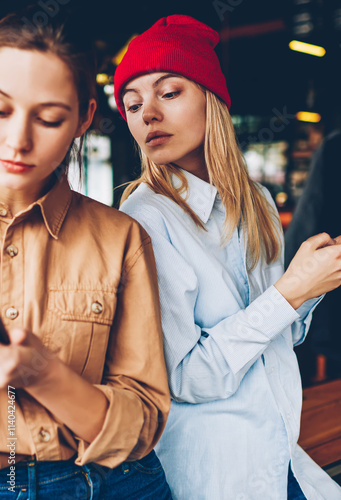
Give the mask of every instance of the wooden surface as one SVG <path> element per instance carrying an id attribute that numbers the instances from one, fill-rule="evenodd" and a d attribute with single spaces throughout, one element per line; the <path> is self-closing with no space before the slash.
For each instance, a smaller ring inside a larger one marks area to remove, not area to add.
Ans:
<path id="1" fill-rule="evenodd" d="M 341 380 L 336 380 L 303 390 L 303 403 L 301 425 L 301 430 L 299 442 L 300 446 L 322 467 L 341 460 Z"/>

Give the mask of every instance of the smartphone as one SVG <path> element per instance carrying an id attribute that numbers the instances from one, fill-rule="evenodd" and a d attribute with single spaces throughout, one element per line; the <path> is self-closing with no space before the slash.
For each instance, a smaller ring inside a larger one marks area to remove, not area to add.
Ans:
<path id="1" fill-rule="evenodd" d="M 7 345 L 11 344 L 10 343 L 10 339 L 9 339 L 7 331 L 2 321 L 1 316 L 0 318 L 0 344 Z"/>

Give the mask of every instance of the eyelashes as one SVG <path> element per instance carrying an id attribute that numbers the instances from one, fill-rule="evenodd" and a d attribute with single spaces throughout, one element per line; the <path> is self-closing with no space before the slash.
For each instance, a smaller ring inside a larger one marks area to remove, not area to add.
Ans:
<path id="1" fill-rule="evenodd" d="M 37 121 L 42 125 L 47 128 L 57 128 L 62 125 L 62 124 L 64 121 L 63 119 L 56 121 L 48 121 L 42 119 L 42 118 L 36 117 Z M 9 113 L 2 111 L 0 111 L 0 119 L 2 118 L 6 118 L 9 114 Z"/>
<path id="2" fill-rule="evenodd" d="M 137 111 L 139 110 L 137 109 L 139 109 L 141 105 L 139 104 L 135 104 L 133 105 L 128 107 L 127 109 L 128 111 L 133 113 Z"/>
<path id="3" fill-rule="evenodd" d="M 63 120 L 58 121 L 54 122 L 44 121 L 46 120 L 39 119 L 39 120 L 42 124 L 44 126 L 48 128 L 58 128 L 63 122 Z"/>
<path id="4" fill-rule="evenodd" d="M 178 91 L 169 92 L 162 94 L 162 99 L 169 100 L 171 100 L 179 96 L 181 92 L 180 90 Z M 137 104 L 127 105 L 126 106 L 126 111 L 133 113 L 135 113 L 141 108 L 142 104 L 138 103 Z"/>
<path id="5" fill-rule="evenodd" d="M 180 93 L 180 91 L 176 91 L 172 92 L 169 92 L 163 95 L 163 97 L 166 97 L 167 99 L 171 99 L 179 95 Z"/>

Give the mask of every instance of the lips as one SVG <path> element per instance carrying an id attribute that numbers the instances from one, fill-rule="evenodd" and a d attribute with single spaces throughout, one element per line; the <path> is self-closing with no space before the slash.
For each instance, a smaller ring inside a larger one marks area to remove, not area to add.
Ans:
<path id="1" fill-rule="evenodd" d="M 0 165 L 4 168 L 9 172 L 14 173 L 22 173 L 26 171 L 28 171 L 35 167 L 35 165 L 29 164 L 27 164 L 23 162 L 17 162 L 9 160 L 0 160 Z"/>
<path id="2" fill-rule="evenodd" d="M 4 163 L 6 163 L 19 166 L 28 167 L 32 167 L 35 166 L 31 164 L 27 164 L 23 162 L 17 162 L 9 160 L 0 160 L 1 161 Z"/>
<path id="3" fill-rule="evenodd" d="M 147 136 L 146 140 L 146 144 L 150 144 L 150 143 L 154 142 L 159 139 L 165 139 L 171 137 L 171 136 L 172 135 L 162 131 L 153 131 L 155 132 L 150 132 Z"/>

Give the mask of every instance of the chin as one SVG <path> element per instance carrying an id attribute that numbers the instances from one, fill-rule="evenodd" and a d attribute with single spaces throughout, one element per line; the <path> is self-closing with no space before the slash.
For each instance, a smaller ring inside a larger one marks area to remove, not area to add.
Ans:
<path id="1" fill-rule="evenodd" d="M 2 188 L 14 191 L 20 191 L 25 190 L 26 186 L 26 183 L 21 181 L 20 179 L 8 179 L 2 180 L 4 179 L 0 178 L 0 184 L 1 188 Z"/>
<path id="2" fill-rule="evenodd" d="M 166 165 L 172 163 L 176 163 L 176 162 L 178 159 L 178 157 L 174 157 L 174 155 L 159 155 L 155 154 L 157 155 L 149 155 L 149 159 L 158 165 Z"/>
<path id="3" fill-rule="evenodd" d="M 144 153 L 149 159 L 151 161 L 158 165 L 162 165 L 172 163 L 175 159 L 174 150 L 173 152 L 168 150 L 162 150 L 161 147 L 158 151 L 157 149 L 151 151 L 151 150 L 148 151 L 144 150 Z"/>

